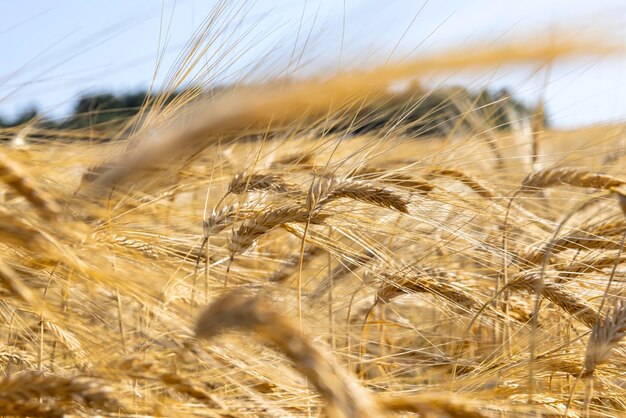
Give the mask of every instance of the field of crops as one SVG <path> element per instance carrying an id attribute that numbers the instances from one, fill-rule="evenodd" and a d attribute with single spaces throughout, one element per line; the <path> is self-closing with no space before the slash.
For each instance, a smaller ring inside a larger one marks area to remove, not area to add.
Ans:
<path id="1" fill-rule="evenodd" d="M 324 78 L 246 85 L 208 97 L 193 89 L 160 107 L 157 98 L 123 126 L 51 131 L 34 123 L 2 130 L 0 234 L 0 368 L 0 415 L 26 416 L 386 417 L 391 416 L 457 417 L 626 416 L 626 377 L 623 338 L 626 334 L 626 304 L 624 300 L 626 213 L 625 127 L 617 125 L 567 131 L 546 129 L 540 105 L 531 115 L 511 116 L 503 127 L 489 108 L 452 89 L 446 101 L 457 109 L 437 135 L 418 132 L 408 115 L 430 97 L 427 91 L 376 120 L 390 86 L 433 73 L 485 70 L 500 65 L 541 65 L 561 57 L 606 51 L 597 46 L 563 42 L 546 45 L 507 45 L 464 50 Z"/>

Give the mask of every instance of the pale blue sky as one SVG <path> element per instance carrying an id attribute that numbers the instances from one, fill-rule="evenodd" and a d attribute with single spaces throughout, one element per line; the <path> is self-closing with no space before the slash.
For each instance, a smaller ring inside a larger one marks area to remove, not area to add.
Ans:
<path id="1" fill-rule="evenodd" d="M 228 1 L 224 18 L 226 34 L 219 38 L 194 73 L 206 79 L 205 68 L 215 63 L 209 74 L 219 79 L 236 80 L 248 74 L 259 59 L 264 65 L 253 74 L 257 77 L 282 71 L 293 72 L 299 63 L 305 64 L 298 74 L 369 66 L 412 57 L 438 50 L 448 50 L 484 41 L 489 42 L 499 39 L 519 40 L 529 33 L 545 36 L 566 31 L 576 36 L 598 36 L 611 32 L 614 42 L 626 44 L 626 3 L 618 0 L 587 1 L 577 0 L 475 1 L 341 0 L 259 0 L 253 1 Z M 154 75 L 158 51 L 164 50 L 164 57 L 156 77 L 156 86 L 171 78 L 170 73 L 197 28 L 216 5 L 217 0 L 120 0 L 98 1 L 0 0 L 0 13 L 3 17 L 0 29 L 0 115 L 13 116 L 33 104 L 51 116 L 60 117 L 70 110 L 76 98 L 84 92 L 137 90 L 148 87 Z M 532 75 L 535 68 L 495 70 L 483 75 L 466 74 L 453 77 L 449 82 L 461 82 L 477 88 L 487 85 L 508 86 L 522 98 L 531 102 L 544 93 L 551 117 L 557 126 L 570 127 L 593 123 L 626 119 L 626 57 L 619 56 L 608 59 L 586 58 L 556 65 L 546 86 L 544 73 Z M 445 81 L 434 77 L 427 81 L 435 85 Z"/>

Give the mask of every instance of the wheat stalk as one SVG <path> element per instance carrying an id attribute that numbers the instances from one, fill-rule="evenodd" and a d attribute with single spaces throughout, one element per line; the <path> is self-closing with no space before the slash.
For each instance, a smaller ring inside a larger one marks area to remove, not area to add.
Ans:
<path id="1" fill-rule="evenodd" d="M 626 220 L 622 219 L 615 221 L 608 221 L 591 225 L 583 225 L 576 231 L 558 238 L 552 244 L 546 243 L 538 247 L 531 247 L 523 251 L 518 254 L 520 258 L 534 264 L 541 262 L 549 250 L 552 255 L 571 249 L 579 250 L 602 249 L 608 249 L 619 248 L 619 242 L 612 237 L 626 232 Z"/>

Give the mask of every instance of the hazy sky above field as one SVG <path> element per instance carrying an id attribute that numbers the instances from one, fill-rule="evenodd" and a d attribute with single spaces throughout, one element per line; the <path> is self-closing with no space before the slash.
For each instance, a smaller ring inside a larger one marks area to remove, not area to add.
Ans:
<path id="1" fill-rule="evenodd" d="M 224 32 L 201 58 L 188 80 L 196 76 L 228 82 L 250 75 L 254 78 L 282 72 L 306 74 L 372 66 L 389 61 L 408 59 L 439 50 L 447 51 L 482 42 L 528 39 L 530 33 L 542 38 L 565 33 L 579 37 L 597 37 L 610 32 L 614 42 L 626 45 L 626 3 L 619 0 L 589 1 L 577 0 L 475 1 L 341 0 L 258 0 L 254 2 L 229 1 L 224 13 L 214 26 L 222 28 Z M 86 92 L 110 91 L 125 92 L 147 88 L 153 81 L 157 87 L 171 80 L 189 42 L 217 2 L 196 0 L 111 0 L 104 2 L 69 0 L 59 1 L 0 1 L 2 58 L 0 62 L 0 115 L 12 117 L 33 104 L 49 116 L 60 117 L 70 112 L 77 97 Z M 606 59 L 591 57 L 554 65 L 547 83 L 545 68 L 495 69 L 486 74 L 463 74 L 444 79 L 431 78 L 426 81 L 435 85 L 445 82 L 465 84 L 478 89 L 488 84 L 508 87 L 529 103 L 543 94 L 555 126 L 570 127 L 599 122 L 626 119 L 626 55 Z M 155 74 L 160 50 L 162 59 Z"/>

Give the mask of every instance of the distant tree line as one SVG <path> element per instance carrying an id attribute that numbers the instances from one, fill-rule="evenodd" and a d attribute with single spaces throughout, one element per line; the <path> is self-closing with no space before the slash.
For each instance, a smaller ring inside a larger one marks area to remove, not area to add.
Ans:
<path id="1" fill-rule="evenodd" d="M 12 120 L 0 117 L 0 127 L 15 127 L 36 120 L 39 127 L 62 130 L 71 129 L 83 129 L 110 123 L 120 123 L 137 114 L 143 105 L 150 99 L 155 99 L 157 95 L 142 91 L 119 94 L 109 93 L 87 94 L 79 98 L 69 116 L 63 119 L 56 121 L 45 118 L 37 109 L 29 109 Z M 176 97 L 177 93 L 168 96 L 164 103 L 170 102 Z"/>
<path id="2" fill-rule="evenodd" d="M 365 133 L 398 126 L 405 132 L 416 136 L 445 134 L 453 129 L 467 128 L 476 129 L 477 121 L 499 129 L 506 129 L 515 123 L 531 117 L 534 112 L 527 105 L 517 99 L 506 90 L 493 91 L 487 90 L 472 92 L 462 87 L 448 87 L 427 91 L 416 84 L 398 92 L 387 92 L 365 107 L 350 110 L 332 120 L 329 128 L 327 122 L 325 132 L 335 132 L 346 130 L 356 134 Z M 10 128 L 34 122 L 38 128 L 52 130 L 108 129 L 118 126 L 137 114 L 146 103 L 153 103 L 159 96 L 143 91 L 120 94 L 108 93 L 90 94 L 80 97 L 69 116 L 60 120 L 47 119 L 36 110 L 31 108 L 12 120 L 0 117 L 0 128 Z M 169 103 L 182 92 L 177 92 L 162 99 L 164 104 Z"/>

